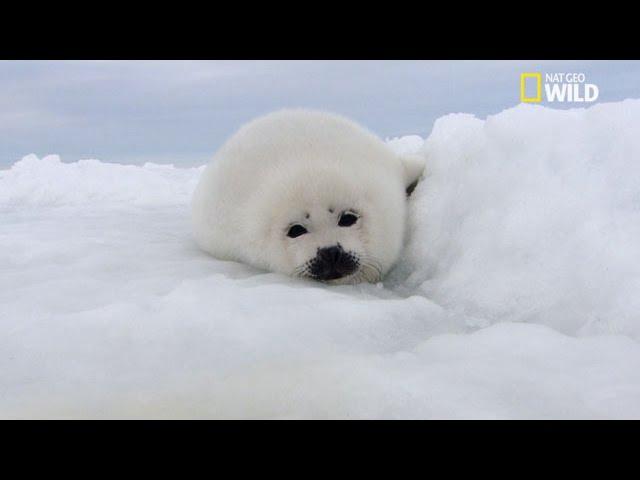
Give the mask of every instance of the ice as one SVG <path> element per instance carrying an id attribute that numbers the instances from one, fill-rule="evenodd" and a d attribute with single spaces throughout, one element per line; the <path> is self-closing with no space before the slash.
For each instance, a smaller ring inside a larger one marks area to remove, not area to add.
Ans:
<path id="1" fill-rule="evenodd" d="M 400 154 L 412 154 L 418 152 L 423 148 L 424 144 L 424 139 L 417 135 L 407 135 L 409 136 L 391 138 L 386 140 L 387 145 L 397 153 Z"/>
<path id="2" fill-rule="evenodd" d="M 640 164 L 640 101 L 632 100 L 570 111 L 523 104 L 483 120 L 461 113 L 440 118 L 426 140 L 413 136 L 387 140 L 397 152 L 427 155 L 428 174 L 412 195 L 408 246 L 400 263 L 383 284 L 332 287 L 259 271 L 236 263 L 218 261 L 199 251 L 189 233 L 188 202 L 202 169 L 150 164 L 139 166 L 103 163 L 93 159 L 66 164 L 54 155 L 40 159 L 31 154 L 0 174 L 0 418 L 640 418 Z"/>

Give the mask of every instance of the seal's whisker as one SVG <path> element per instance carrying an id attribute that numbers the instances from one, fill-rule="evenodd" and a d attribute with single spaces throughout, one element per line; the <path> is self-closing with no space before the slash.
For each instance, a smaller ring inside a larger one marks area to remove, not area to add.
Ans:
<path id="1" fill-rule="evenodd" d="M 292 273 L 292 276 L 299 278 L 303 278 L 308 277 L 307 269 L 307 265 L 306 264 L 302 264 L 295 268 Z"/>
<path id="2" fill-rule="evenodd" d="M 363 261 L 362 259 L 360 270 L 362 273 L 362 277 L 366 279 L 369 283 L 374 283 L 378 282 L 381 278 L 381 269 L 378 263 L 373 259 L 368 258 L 367 256 L 363 256 Z"/>
<path id="3" fill-rule="evenodd" d="M 330 284 L 355 284 L 363 282 L 376 283 L 380 281 L 382 277 L 382 269 L 380 261 L 372 255 L 366 254 L 357 254 L 349 251 L 348 255 L 350 255 L 356 266 L 354 273 L 346 277 L 341 281 L 331 281 Z M 314 258 L 295 267 L 292 273 L 293 277 L 320 280 L 313 272 L 312 267 L 314 264 Z"/>

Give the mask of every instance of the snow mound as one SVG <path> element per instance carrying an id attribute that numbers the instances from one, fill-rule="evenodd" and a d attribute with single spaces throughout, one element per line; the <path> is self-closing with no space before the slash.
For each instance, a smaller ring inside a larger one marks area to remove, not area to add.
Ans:
<path id="1" fill-rule="evenodd" d="M 239 264 L 215 260 L 197 249 L 189 231 L 188 202 L 202 169 L 108 164 L 93 160 L 65 164 L 57 157 L 28 156 L 0 174 L 0 418 L 640 418 L 640 191 L 638 157 L 640 153 L 640 101 L 628 101 L 580 110 L 557 110 L 522 105 L 482 120 L 461 113 L 439 119 L 427 141 L 415 136 L 387 140 L 397 153 L 424 153 L 429 170 L 411 198 L 410 232 L 405 256 L 383 284 L 332 287 L 258 271 Z"/>
<path id="2" fill-rule="evenodd" d="M 204 167 L 185 169 L 176 168 L 172 165 L 163 165 L 148 163 L 141 166 L 104 163 L 94 159 L 82 160 L 72 163 L 63 163 L 57 155 L 50 155 L 40 159 L 35 155 L 31 154 L 18 161 L 8 170 L 0 171 L 0 205 L 7 206 L 27 205 L 36 206 L 46 206 L 77 205 L 96 202 L 113 204 L 122 203 L 140 206 L 162 206 L 187 203 Z"/>
<path id="3" fill-rule="evenodd" d="M 413 232 L 404 268 L 409 274 L 408 284 L 441 305 L 493 322 L 506 320 L 546 324 L 571 335 L 610 331 L 640 337 L 640 162 L 640 100 L 601 104 L 588 109 L 554 110 L 538 106 L 522 105 L 482 120 L 469 115 L 450 115 L 438 120 L 422 151 L 428 158 L 428 175 L 416 190 L 413 205 Z"/>

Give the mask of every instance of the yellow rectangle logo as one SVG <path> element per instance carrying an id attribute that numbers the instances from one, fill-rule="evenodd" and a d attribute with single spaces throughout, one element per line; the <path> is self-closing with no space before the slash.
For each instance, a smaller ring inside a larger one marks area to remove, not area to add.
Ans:
<path id="1" fill-rule="evenodd" d="M 534 103 L 541 102 L 542 98 L 542 77 L 541 73 L 522 73 L 521 76 L 520 92 L 521 94 L 520 98 L 521 102 L 528 103 Z M 537 90 L 536 88 L 537 95 L 534 97 L 526 97 L 526 80 L 529 78 L 535 78 L 537 82 Z"/>

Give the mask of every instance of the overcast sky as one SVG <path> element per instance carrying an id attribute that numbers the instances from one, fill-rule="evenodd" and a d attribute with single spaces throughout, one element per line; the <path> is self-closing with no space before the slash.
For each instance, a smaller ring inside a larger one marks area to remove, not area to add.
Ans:
<path id="1" fill-rule="evenodd" d="M 189 165 L 205 163 L 226 138 L 243 123 L 257 115 L 285 107 L 309 107 L 338 112 L 354 118 L 383 138 L 411 134 L 428 135 L 436 118 L 451 112 L 467 112 L 483 117 L 519 103 L 519 77 L 521 72 L 584 72 L 588 82 L 599 85 L 601 102 L 640 97 L 640 61 L 559 61 L 555 62 L 503 61 L 0 61 L 0 166 L 5 167 L 31 152 L 41 156 L 51 153 L 61 154 L 63 161 L 93 158 L 120 163 L 140 163 L 148 161 Z"/>

